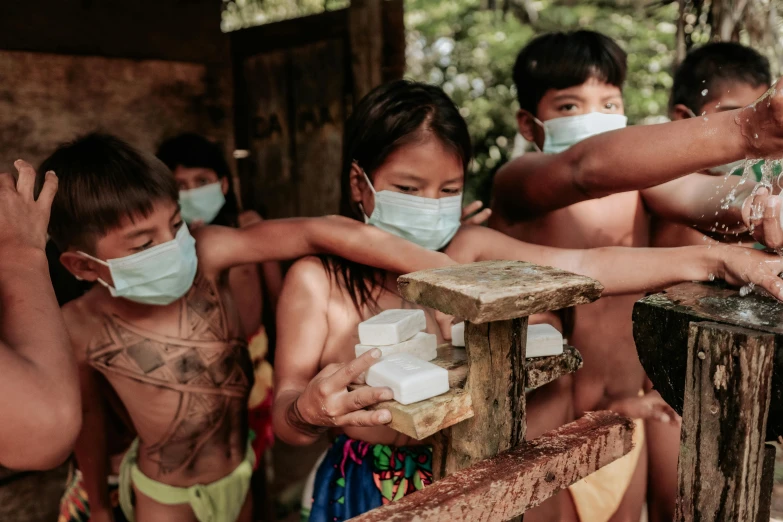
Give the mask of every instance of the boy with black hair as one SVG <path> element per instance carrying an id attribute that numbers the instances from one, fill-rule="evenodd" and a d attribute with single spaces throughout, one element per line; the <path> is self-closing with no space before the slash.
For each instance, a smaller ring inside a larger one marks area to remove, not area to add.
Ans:
<path id="1" fill-rule="evenodd" d="M 732 42 L 714 42 L 697 48 L 689 52 L 674 74 L 669 107 L 670 118 L 675 121 L 700 116 L 709 117 L 713 114 L 737 109 L 750 105 L 770 88 L 772 79 L 768 60 L 754 49 Z M 655 220 L 653 226 L 653 246 L 682 246 L 692 244 L 702 244 L 713 239 L 706 239 L 702 232 L 678 223 L 662 220 Z M 741 160 L 706 170 L 702 174 L 723 175 L 732 173 L 741 174 L 744 161 Z M 691 175 L 671 183 L 686 186 Z M 760 180 L 760 166 L 753 168 L 756 180 Z M 700 174 L 692 174 L 697 178 Z"/>
<path id="2" fill-rule="evenodd" d="M 58 169 L 61 189 L 53 203 L 50 235 L 63 253 L 60 261 L 76 277 L 99 284 L 63 308 L 79 367 L 85 423 L 76 446 L 76 456 L 85 479 L 93 521 L 111 520 L 105 479 L 107 471 L 103 405 L 95 384 L 96 370 L 108 380 L 130 416 L 138 436 L 123 460 L 120 475 L 120 502 L 128 520 L 151 521 L 231 522 L 250 518 L 252 500 L 247 494 L 254 457 L 247 440 L 247 398 L 251 383 L 252 369 L 235 307 L 227 291 L 225 272 L 235 265 L 293 258 L 322 251 L 401 273 L 454 263 L 443 254 L 429 251 L 353 220 L 333 217 L 266 221 L 244 229 L 204 226 L 191 235 L 180 217 L 175 180 L 165 164 L 111 136 L 92 134 L 59 148 L 44 163 L 44 170 Z M 383 388 L 348 393 L 345 400 L 370 402 Z"/>
<path id="3" fill-rule="evenodd" d="M 625 128 L 622 89 L 626 73 L 626 54 L 613 40 L 596 32 L 584 31 L 548 34 L 535 38 L 519 53 L 513 73 L 521 108 L 517 116 L 520 133 L 544 153 L 528 153 L 502 167 L 494 181 L 491 226 L 520 240 L 571 249 L 610 246 L 649 246 L 651 214 L 708 229 L 729 233 L 754 230 L 753 235 L 773 248 L 783 244 L 779 218 L 779 200 L 764 189 L 752 193 L 753 183 L 707 177 L 686 180 L 688 185 L 645 190 L 680 177 L 748 157 L 766 157 L 783 152 L 783 93 L 777 92 L 754 108 L 728 111 L 708 117 L 651 126 Z M 638 419 L 668 427 L 672 433 L 679 429 L 659 395 L 651 390 L 635 351 L 630 322 L 632 305 L 641 295 L 610 297 L 576 309 L 571 341 L 584 353 L 584 367 L 573 376 L 572 405 L 577 416 L 595 409 L 611 409 Z M 570 488 L 573 503 L 564 501 L 563 508 L 582 521 L 638 521 L 646 493 L 647 443 L 642 440 L 631 455 Z M 751 205 L 763 208 L 762 216 L 751 216 Z"/>

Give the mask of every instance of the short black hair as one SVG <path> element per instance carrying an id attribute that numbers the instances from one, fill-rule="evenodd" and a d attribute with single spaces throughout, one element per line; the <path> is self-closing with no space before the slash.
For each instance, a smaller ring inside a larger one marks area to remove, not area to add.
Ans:
<path id="1" fill-rule="evenodd" d="M 219 179 L 228 179 L 231 188 L 231 172 L 223 151 L 219 145 L 198 134 L 192 133 L 183 133 L 167 140 L 162 143 L 157 152 L 157 157 L 167 165 L 173 173 L 178 167 L 210 169 L 216 173 Z M 224 226 L 238 226 L 239 205 L 234 191 L 230 188 L 225 196 L 225 203 L 211 223 Z"/>
<path id="2" fill-rule="evenodd" d="M 768 59 L 753 49 L 733 42 L 717 42 L 704 45 L 689 52 L 685 59 L 677 69 L 674 75 L 670 104 L 670 110 L 679 104 L 684 105 L 696 114 L 701 113 L 704 106 L 719 95 L 722 85 L 728 82 L 746 83 L 754 87 L 771 85 L 772 81 Z M 706 88 L 707 94 L 701 94 Z"/>
<path id="3" fill-rule="evenodd" d="M 594 78 L 622 89 L 627 74 L 627 55 L 613 39 L 600 33 L 586 30 L 580 30 L 571 32 L 557 32 L 545 34 L 537 37 L 527 44 L 518 55 L 513 70 L 513 79 L 516 86 L 520 107 L 536 116 L 538 103 L 549 89 L 563 89 L 583 84 L 589 79 Z"/>
<path id="4" fill-rule="evenodd" d="M 119 226 L 123 219 L 140 215 L 145 216 L 151 212 L 155 203 L 164 200 L 176 202 L 178 198 L 177 186 L 171 171 L 159 160 L 151 154 L 140 151 L 114 136 L 98 133 L 92 133 L 60 147 L 43 162 L 39 170 L 39 180 L 50 170 L 55 172 L 59 180 L 58 189 L 52 207 L 48 234 L 63 253 L 71 247 L 92 250 L 96 238 Z"/>

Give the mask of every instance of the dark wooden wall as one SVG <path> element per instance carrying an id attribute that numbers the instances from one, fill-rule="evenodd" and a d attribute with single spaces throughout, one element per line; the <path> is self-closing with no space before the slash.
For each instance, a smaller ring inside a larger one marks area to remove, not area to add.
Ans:
<path id="1" fill-rule="evenodd" d="M 161 140 L 183 131 L 199 132 L 225 145 L 228 154 L 233 150 L 232 80 L 228 37 L 220 32 L 220 0 L 67 0 L 35 1 L 3 0 L 0 4 L 0 171 L 10 169 L 13 161 L 20 157 L 38 165 L 58 144 L 94 130 L 111 132 L 141 148 L 153 151 Z"/>

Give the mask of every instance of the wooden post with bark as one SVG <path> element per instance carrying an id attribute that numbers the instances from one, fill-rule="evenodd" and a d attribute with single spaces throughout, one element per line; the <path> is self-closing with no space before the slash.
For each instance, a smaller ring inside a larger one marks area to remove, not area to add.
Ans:
<path id="1" fill-rule="evenodd" d="M 519 262 L 493 261 L 418 272 L 399 278 L 399 288 L 403 298 L 465 320 L 466 350 L 443 346 L 435 363 L 449 370 L 451 390 L 447 394 L 409 406 L 396 405 L 393 401 L 379 405 L 392 411 L 392 427 L 418 439 L 433 435 L 433 471 L 437 481 L 422 491 L 353 519 L 360 522 L 391 521 L 512 521 L 559 491 L 631 451 L 634 422 L 611 412 L 596 412 L 531 441 L 525 441 L 526 419 L 525 390 L 541 386 L 581 367 L 581 358 L 576 350 L 567 346 L 562 355 L 525 360 L 528 317 L 533 314 L 590 302 L 598 298 L 603 287 L 592 279 L 551 268 Z"/>
<path id="2" fill-rule="evenodd" d="M 783 303 L 758 295 L 740 297 L 738 292 L 715 285 L 687 283 L 641 300 L 634 308 L 634 334 L 640 359 L 653 384 L 667 402 L 683 416 L 678 472 L 678 495 L 675 520 L 679 522 L 760 522 L 769 520 L 775 448 L 764 444 L 781 433 L 780 401 L 783 385 L 776 357 L 783 338 Z"/>

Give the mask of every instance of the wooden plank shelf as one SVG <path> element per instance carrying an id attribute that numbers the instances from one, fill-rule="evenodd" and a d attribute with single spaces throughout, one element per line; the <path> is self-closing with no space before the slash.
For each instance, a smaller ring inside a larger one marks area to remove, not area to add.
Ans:
<path id="1" fill-rule="evenodd" d="M 408 300 L 476 324 L 524 317 L 539 313 L 592 302 L 600 297 L 603 287 L 599 282 L 587 277 L 570 273 L 553 267 L 546 267 L 518 261 L 489 261 L 427 270 L 408 274 L 398 278 L 398 285 L 401 295 Z"/>
<path id="2" fill-rule="evenodd" d="M 473 416 L 471 396 L 464 389 L 468 371 L 466 349 L 445 344 L 438 347 L 438 356 L 433 363 L 448 370 L 450 390 L 445 394 L 410 405 L 403 405 L 395 401 L 386 401 L 367 408 L 372 410 L 387 409 L 392 413 L 392 420 L 389 426 L 393 429 L 418 440 L 422 440 L 444 429 Z M 566 347 L 563 354 L 555 356 L 533 358 L 526 360 L 526 388 L 531 389 L 540 387 L 568 373 L 572 373 L 582 366 L 582 357 L 574 347 Z M 351 389 L 359 388 L 363 385 L 353 385 Z"/>

